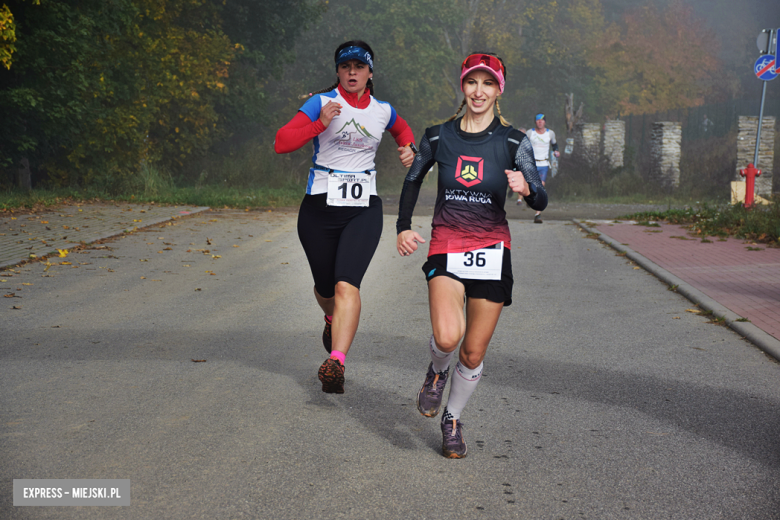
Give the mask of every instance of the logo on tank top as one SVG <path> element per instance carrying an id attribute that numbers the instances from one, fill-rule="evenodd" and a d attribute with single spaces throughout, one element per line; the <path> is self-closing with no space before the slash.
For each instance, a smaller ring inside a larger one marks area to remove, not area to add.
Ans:
<path id="1" fill-rule="evenodd" d="M 374 147 L 370 142 L 371 140 L 378 141 L 368 130 L 353 118 L 342 126 L 337 132 L 334 140 L 339 146 L 339 148 L 358 149 L 373 149 Z"/>
<path id="2" fill-rule="evenodd" d="M 464 156 L 459 156 L 455 173 L 457 181 L 467 187 L 473 186 L 482 182 L 483 178 L 483 171 L 484 159 L 480 158 Z"/>

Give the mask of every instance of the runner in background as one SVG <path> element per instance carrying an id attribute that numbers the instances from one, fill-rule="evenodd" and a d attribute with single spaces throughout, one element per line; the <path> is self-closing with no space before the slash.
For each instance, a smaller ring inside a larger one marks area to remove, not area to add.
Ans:
<path id="1" fill-rule="evenodd" d="M 531 143 L 525 135 L 511 127 L 501 115 L 497 97 L 504 91 L 506 72 L 503 62 L 495 55 L 483 53 L 468 56 L 462 64 L 460 79 L 464 100 L 455 115 L 447 122 L 427 129 L 419 147 L 419 152 L 405 180 L 399 204 L 397 248 L 402 257 L 411 255 L 425 240 L 411 228 L 412 213 L 425 175 L 436 162 L 439 166 L 438 187 L 428 257 L 422 268 L 428 283 L 430 313 L 433 333 L 427 345 L 431 359 L 424 382 L 417 396 L 417 408 L 425 417 L 435 417 L 439 412 L 453 354 L 461 346 L 441 423 L 443 455 L 449 458 L 465 458 L 467 451 L 460 416 L 482 375 L 483 360 L 503 307 L 511 304 L 513 281 L 511 261 L 511 238 L 504 208 L 508 185 L 534 209 L 541 210 L 546 207 L 547 196 L 536 170 Z M 465 105 L 466 111 L 462 117 L 456 118 Z"/>
<path id="2" fill-rule="evenodd" d="M 337 48 L 334 56 L 337 80 L 333 86 L 312 94 L 293 119 L 278 131 L 274 145 L 276 153 L 291 153 L 313 140 L 314 152 L 305 195 L 301 204 L 297 223 L 299 238 L 307 257 L 314 280 L 314 295 L 325 315 L 325 325 L 322 338 L 323 344 L 329 355 L 318 371 L 324 393 L 344 393 L 345 358 L 357 331 L 361 309 L 360 284 L 380 240 L 383 221 L 382 202 L 376 191 L 375 157 L 383 132 L 388 130 L 399 146 L 400 161 L 408 168 L 414 159 L 414 154 L 408 145 L 414 143 L 413 132 L 392 106 L 373 97 L 374 52 L 363 40 L 347 41 Z"/>
<path id="3" fill-rule="evenodd" d="M 551 130 L 546 128 L 546 120 L 544 114 L 540 113 L 536 115 L 535 128 L 526 134 L 529 138 L 533 147 L 534 154 L 537 170 L 544 186 L 546 183 L 546 179 L 550 166 L 549 156 L 551 146 L 556 159 L 560 156 L 556 140 L 555 133 Z M 534 218 L 534 223 L 542 223 L 541 215 L 541 211 L 537 211 Z M 517 200 L 517 204 L 522 204 L 522 196 Z"/>

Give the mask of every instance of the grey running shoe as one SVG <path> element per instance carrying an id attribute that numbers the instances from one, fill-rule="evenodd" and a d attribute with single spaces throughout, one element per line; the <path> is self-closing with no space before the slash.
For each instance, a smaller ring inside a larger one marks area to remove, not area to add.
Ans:
<path id="1" fill-rule="evenodd" d="M 427 417 L 435 417 L 439 412 L 443 396 L 443 392 L 448 379 L 449 372 L 449 368 L 444 372 L 436 374 L 430 362 L 425 380 L 417 396 L 417 408 L 420 413 Z"/>
<path id="2" fill-rule="evenodd" d="M 539 224 L 543 223 L 541 216 L 542 215 L 536 214 L 534 218 L 534 223 L 538 223 Z"/>
<path id="3" fill-rule="evenodd" d="M 467 447 L 462 435 L 463 423 L 456 419 L 442 420 L 441 427 L 443 437 L 442 446 L 443 455 L 448 458 L 464 458 L 467 454 Z"/>
<path id="4" fill-rule="evenodd" d="M 345 368 L 340 361 L 329 357 L 321 366 L 318 372 L 318 376 L 322 384 L 322 392 L 329 393 L 344 394 L 344 374 Z"/>
<path id="5" fill-rule="evenodd" d="M 331 331 L 332 323 L 325 316 L 325 326 L 323 331 L 322 338 L 323 346 L 330 355 L 332 348 L 332 342 Z"/>

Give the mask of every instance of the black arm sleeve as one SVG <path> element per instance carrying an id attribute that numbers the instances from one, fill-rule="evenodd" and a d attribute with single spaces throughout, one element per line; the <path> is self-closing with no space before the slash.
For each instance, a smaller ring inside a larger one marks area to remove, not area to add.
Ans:
<path id="1" fill-rule="evenodd" d="M 558 151 L 558 143 L 556 142 L 552 143 L 551 142 L 552 151 L 554 152 Z"/>
<path id="2" fill-rule="evenodd" d="M 405 178 L 399 202 L 399 213 L 396 225 L 397 233 L 411 229 L 411 223 L 413 211 L 416 204 L 421 186 L 425 176 L 435 163 L 431 143 L 426 132 L 422 138 L 419 147 L 419 151 Z"/>
<path id="3" fill-rule="evenodd" d="M 547 206 L 548 198 L 540 177 L 536 168 L 533 150 L 530 140 L 526 136 L 522 140 L 517 150 L 514 161 L 515 169 L 522 172 L 526 181 L 529 185 L 531 193 L 524 199 L 531 208 L 537 211 L 543 211 Z"/>

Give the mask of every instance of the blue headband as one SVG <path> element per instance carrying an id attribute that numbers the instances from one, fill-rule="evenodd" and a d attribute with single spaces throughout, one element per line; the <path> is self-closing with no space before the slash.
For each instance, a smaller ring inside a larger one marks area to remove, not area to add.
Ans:
<path id="1" fill-rule="evenodd" d="M 352 46 L 344 48 L 340 51 L 336 60 L 336 64 L 337 66 L 344 62 L 355 59 L 368 65 L 371 71 L 373 72 L 373 62 L 371 54 L 364 48 L 356 46 Z"/>
<path id="2" fill-rule="evenodd" d="M 541 114 L 537 114 L 535 119 L 538 120 L 544 120 L 545 118 L 544 114 L 540 113 Z"/>

